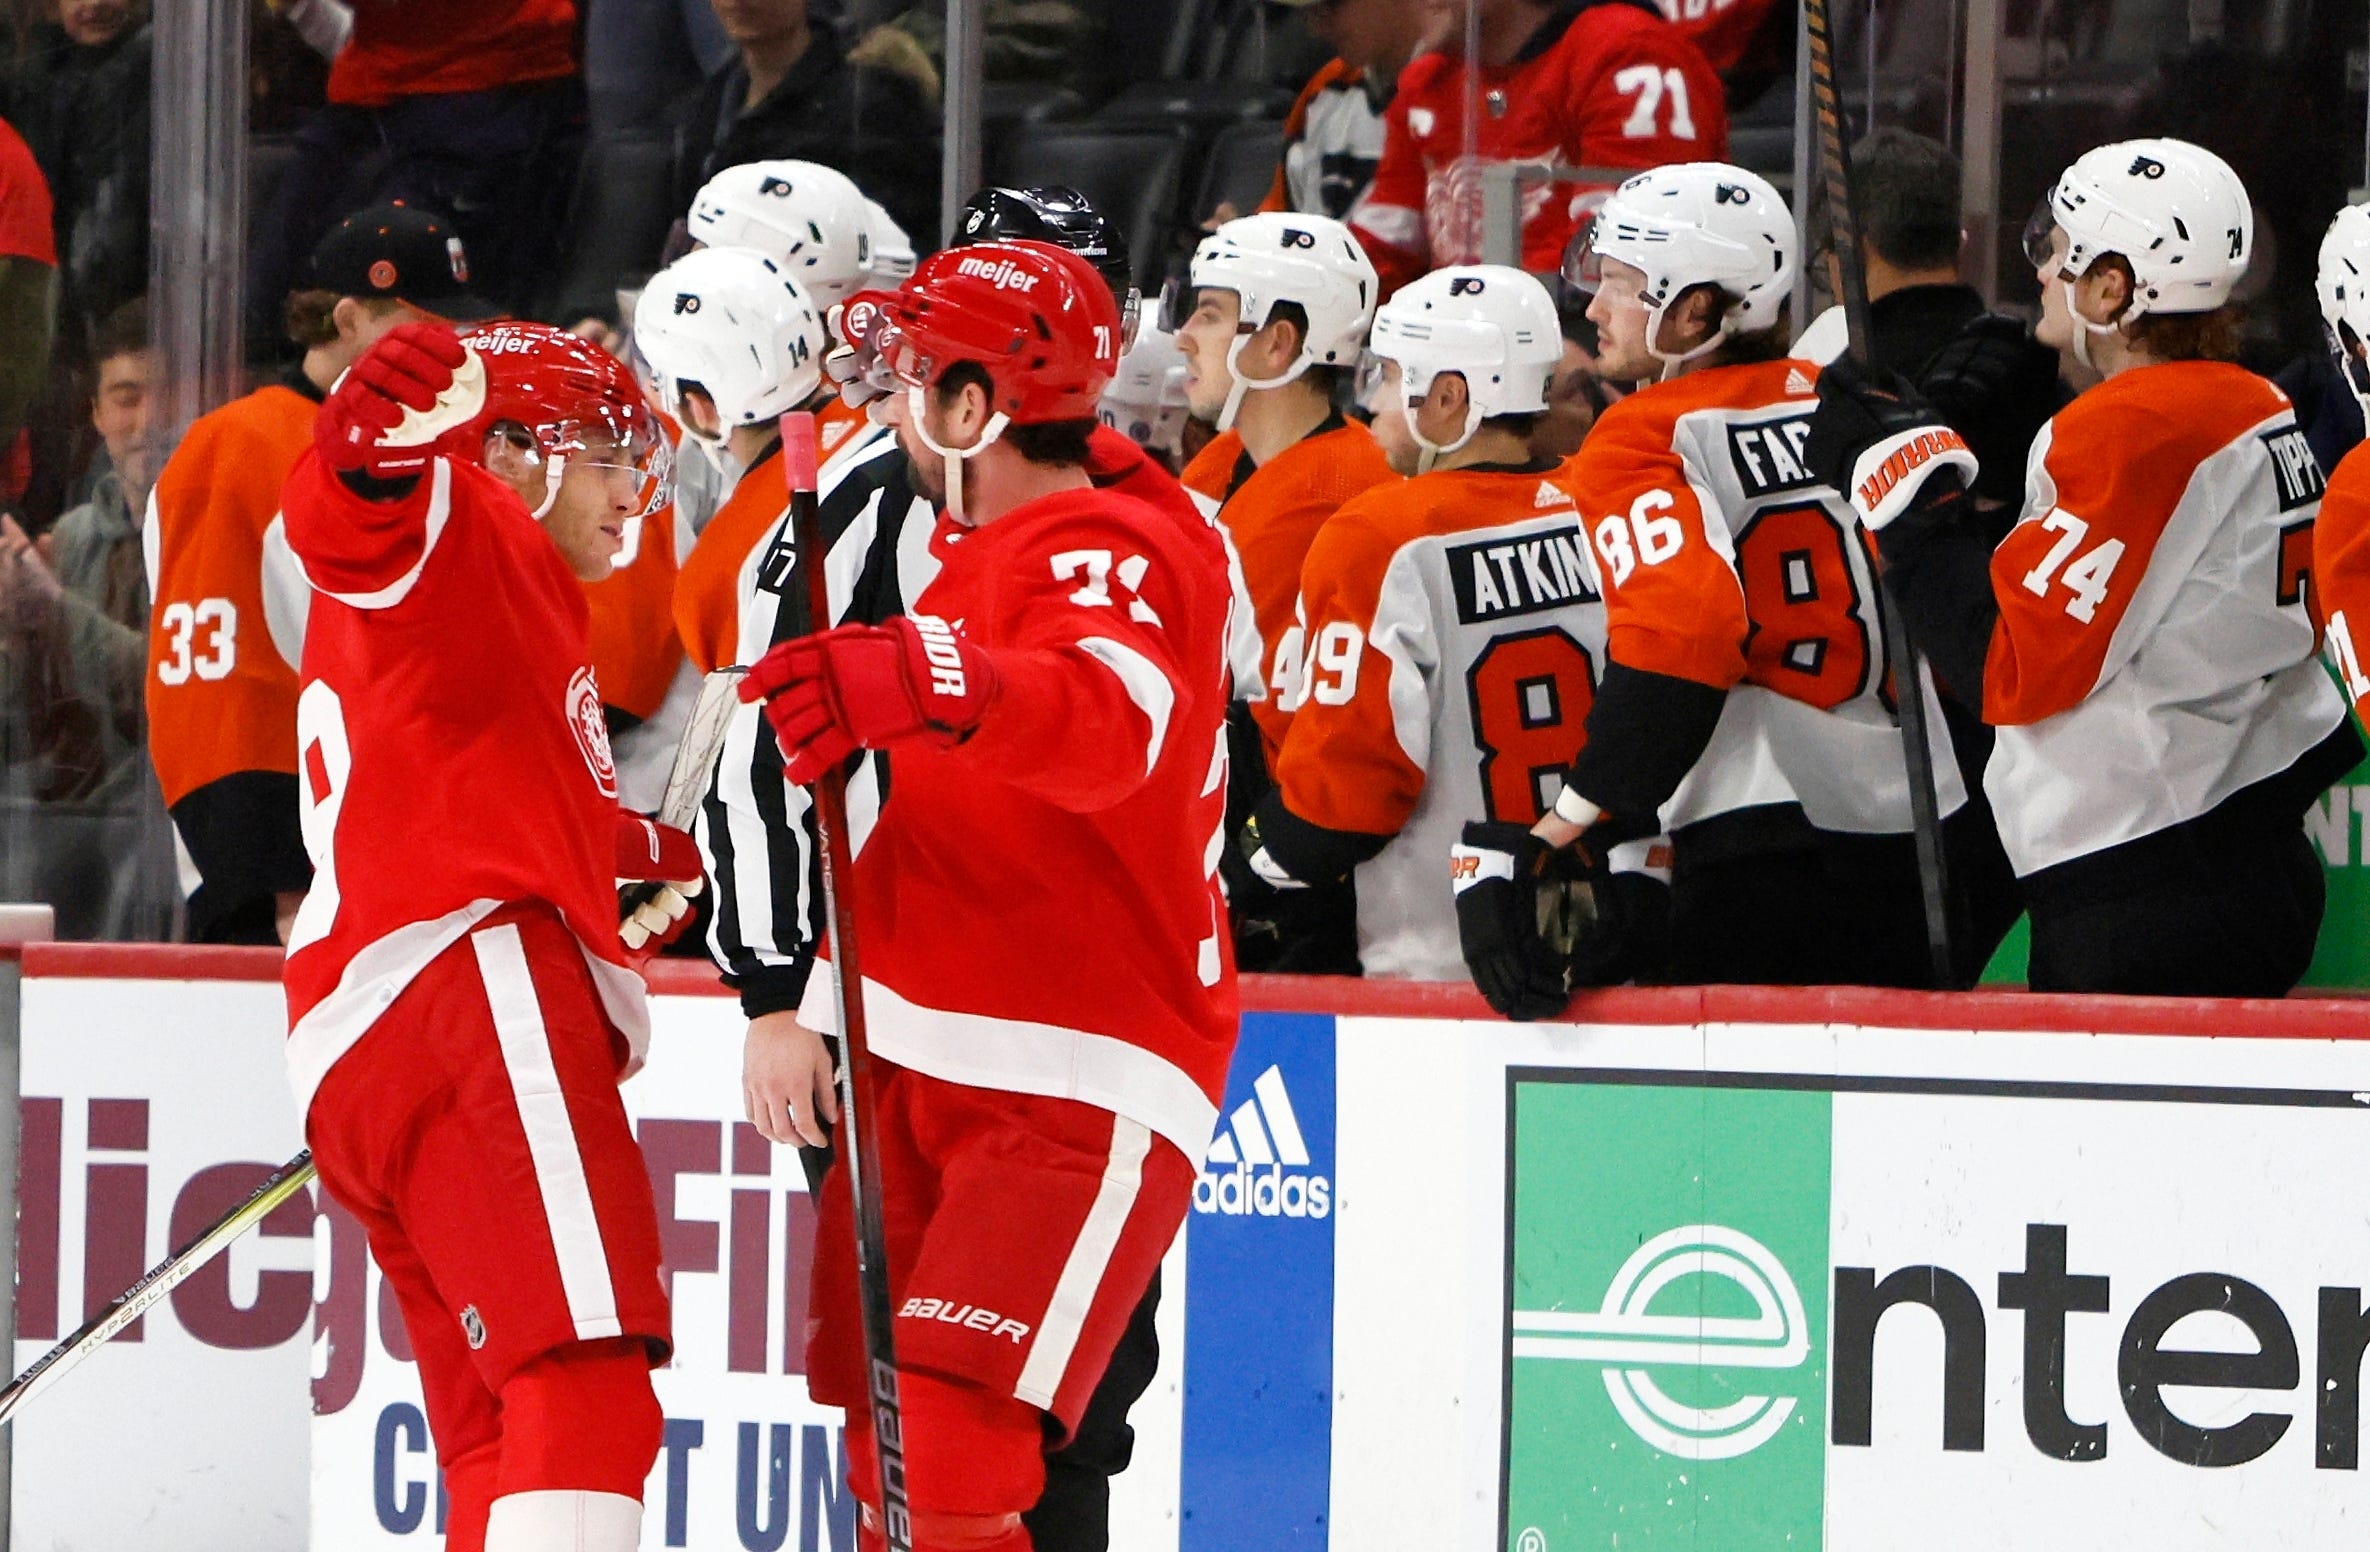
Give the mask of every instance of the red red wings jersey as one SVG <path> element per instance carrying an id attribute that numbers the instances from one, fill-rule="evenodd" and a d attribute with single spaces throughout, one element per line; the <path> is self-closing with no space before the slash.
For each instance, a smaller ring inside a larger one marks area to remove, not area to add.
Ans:
<path id="1" fill-rule="evenodd" d="M 1990 574 L 1999 612 L 1985 667 L 1984 718 L 2002 728 L 1985 778 L 2008 855 L 2021 875 L 2200 817 L 2238 790 L 2286 769 L 2343 721 L 2343 700 L 2313 659 L 2319 635 L 2307 598 L 2323 479 L 2284 393 L 2236 364 L 2188 360 L 2125 371 L 2080 395 L 2046 426 L 2032 447 L 2023 516 L 1994 554 Z"/>
<path id="2" fill-rule="evenodd" d="M 1648 3 L 1600 0 L 1559 10 L 1512 65 L 1481 71 L 1484 112 L 1477 139 L 1483 163 L 1544 162 L 1559 166 L 1639 169 L 1676 162 L 1726 159 L 1727 137 L 1723 87 L 1700 50 Z M 1482 192 L 1478 169 L 1463 167 L 1465 68 L 1460 58 L 1429 52 L 1408 65 L 1385 115 L 1385 149 L 1372 186 L 1348 218 L 1378 269 L 1383 297 L 1434 266 L 1480 259 Z M 1555 273 L 1586 205 L 1605 185 L 1525 184 L 1521 267 L 1537 273 Z"/>
<path id="3" fill-rule="evenodd" d="M 1552 804 L 1565 768 L 1579 750 L 1603 659 L 1606 618 L 1572 498 L 1547 469 L 1482 467 L 1437 472 L 1374 487 L 1343 505 L 1319 533 L 1304 564 L 1299 623 L 1306 649 L 1276 777 L 1291 815 L 1326 828 L 1394 838 L 1356 873 L 1360 961 L 1367 974 L 1462 980 L 1465 970 L 1445 861 L 1465 821 L 1485 817 L 1529 825 Z"/>
<path id="4" fill-rule="evenodd" d="M 1563 472 L 1582 509 L 1605 592 L 1612 660 L 1730 692 L 1709 746 L 1662 809 L 1666 832 L 1754 805 L 1798 804 L 1814 827 L 1847 833 L 1904 833 L 1912 828 L 1908 786 L 1866 535 L 1839 494 L 1817 482 L 1803 461 L 1818 367 L 1792 360 L 1700 370 L 1627 396 L 1607 410 Z M 1954 812 L 1965 796 L 1929 680 L 1922 674 L 1942 814 Z"/>
<path id="5" fill-rule="evenodd" d="M 1772 6 L 1772 0 L 1659 0 L 1664 14 L 1696 43 L 1714 69 L 1725 74 L 1743 62 Z"/>
<path id="6" fill-rule="evenodd" d="M 351 38 L 332 63 L 328 84 L 330 102 L 382 107 L 401 97 L 476 91 L 576 75 L 577 7 L 569 0 L 356 0 Z"/>
<path id="7" fill-rule="evenodd" d="M 853 868 L 871 1044 L 883 1058 L 955 1083 L 1079 1100 L 1136 1120 L 1197 1158 L 1209 1142 L 1236 1032 L 1235 986 L 1216 865 L 1224 815 L 1229 581 L 1219 538 L 1113 492 L 1080 489 L 1030 501 L 947 547 L 945 563 L 914 609 L 950 622 L 995 658 L 1002 686 L 974 737 L 950 750 L 909 743 L 892 751 L 889 796 Z M 838 1026 L 828 973 L 809 980 L 800 1018 L 829 1032 Z"/>
<path id="8" fill-rule="evenodd" d="M 587 645 L 588 609 L 580 584 L 516 495 L 480 468 L 440 459 L 404 500 L 374 504 L 351 494 L 309 450 L 291 475 L 282 500 L 289 541 L 315 590 L 304 654 L 296 724 L 303 825 L 316 873 L 289 941 L 285 978 L 291 1022 L 290 1067 L 301 1110 L 326 1072 L 423 966 L 501 904 L 535 899 L 557 907 L 579 938 L 610 1017 L 638 1059 L 648 1037 L 641 980 L 621 962 L 614 897 L 615 781 Z"/>
<path id="9" fill-rule="evenodd" d="M 2359 715 L 2370 726 L 2370 676 L 2365 675 L 2357 639 L 2370 619 L 2370 457 L 2365 455 L 2366 442 L 2349 451 L 2330 476 L 2311 539 L 2312 567 L 2307 603 L 2325 618 L 2325 649 Z"/>

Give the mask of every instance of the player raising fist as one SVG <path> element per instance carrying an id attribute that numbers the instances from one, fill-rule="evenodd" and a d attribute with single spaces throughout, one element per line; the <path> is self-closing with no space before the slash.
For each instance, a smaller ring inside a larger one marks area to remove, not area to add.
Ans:
<path id="1" fill-rule="evenodd" d="M 933 1552 L 1027 1552 L 1048 1449 L 1070 1440 L 1116 1342 L 1186 1214 L 1196 1161 L 1207 1147 L 1235 1034 L 1234 982 L 1212 857 L 1223 804 L 1229 578 L 1218 534 L 1093 483 L 1086 464 L 1098 397 L 1120 358 L 1121 311 L 1086 261 L 1040 242 L 992 242 L 932 255 L 900 292 L 857 298 L 880 309 L 872 342 L 899 385 L 885 402 L 918 486 L 962 515 L 942 568 L 902 621 L 837 629 L 775 647 L 752 670 L 744 694 L 762 695 L 792 776 L 811 774 L 861 746 L 889 751 L 889 795 L 853 869 L 878 1120 L 914 1546 Z M 851 1408 L 847 1450 L 860 1502 L 878 1503 L 877 1454 L 868 1427 L 849 1187 L 835 1160 L 820 1203 L 808 1375 L 816 1398 Z M 745 1077 L 752 1122 L 775 1141 L 818 1140 L 832 1069 L 817 1032 L 836 1028 L 831 975 L 818 965 L 795 1025 L 752 1026 Z M 964 1304 L 997 1319 L 952 1324 L 929 1313 Z M 884 1544 L 868 1506 L 862 1545 Z"/>
<path id="2" fill-rule="evenodd" d="M 664 451 L 632 378 L 605 352 L 540 324 L 496 323 L 458 337 L 441 324 L 405 323 L 380 340 L 331 391 L 282 497 L 288 539 L 314 591 L 296 723 L 304 832 L 316 879 L 295 921 L 286 969 L 291 1079 L 324 1187 L 360 1220 L 405 1317 L 451 1502 L 446 1545 L 461 1552 L 628 1552 L 639 1543 L 640 1495 L 662 1428 L 647 1372 L 670 1348 L 652 1196 L 615 1084 L 638 1064 L 648 1036 L 643 988 L 626 962 L 612 880 L 619 874 L 686 883 L 698 870 L 684 839 L 619 812 L 579 583 L 607 575 L 628 522 L 664 500 Z"/>

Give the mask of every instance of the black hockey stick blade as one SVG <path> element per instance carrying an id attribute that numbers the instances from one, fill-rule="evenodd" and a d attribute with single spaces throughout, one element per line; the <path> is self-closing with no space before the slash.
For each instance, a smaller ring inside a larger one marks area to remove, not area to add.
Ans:
<path id="1" fill-rule="evenodd" d="M 148 1311 L 233 1242 L 312 1182 L 316 1171 L 308 1149 L 265 1177 L 250 1195 L 116 1297 L 92 1319 L 37 1360 L 0 1392 L 0 1427 L 11 1421 L 25 1406 Z"/>
<path id="2" fill-rule="evenodd" d="M 813 787 L 820 842 L 820 881 L 829 931 L 843 1051 L 839 1079 L 842 1123 L 836 1139 L 853 1197 L 858 1277 L 869 1399 L 881 1490 L 878 1512 L 890 1552 L 912 1552 L 903 1429 L 883 1214 L 874 1083 L 865 1021 L 852 892 L 852 841 L 847 816 L 845 766 L 827 771 Z M 818 492 L 816 423 L 811 412 L 795 411 L 781 417 L 783 454 L 790 493 L 791 535 L 798 567 L 804 576 L 809 632 L 831 628 L 826 559 Z"/>
<path id="3" fill-rule="evenodd" d="M 1881 574 L 1877 593 L 1886 654 L 1894 666 L 1895 696 L 1902 739 L 1925 924 L 1935 986 L 1952 989 L 1959 983 L 1951 945 L 1950 898 L 1920 657 Z M 1803 0 L 1803 17 L 1809 56 L 1813 111 L 1829 229 L 1828 262 L 1831 289 L 1844 310 L 1850 358 L 1861 365 L 1869 363 L 1872 335 L 1863 256 L 1860 250 L 1841 107 L 1837 87 L 1828 0 Z"/>

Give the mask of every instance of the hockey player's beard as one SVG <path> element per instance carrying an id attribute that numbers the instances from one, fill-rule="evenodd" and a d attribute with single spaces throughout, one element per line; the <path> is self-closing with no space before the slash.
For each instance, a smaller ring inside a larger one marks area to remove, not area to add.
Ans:
<path id="1" fill-rule="evenodd" d="M 909 480 L 913 488 L 930 500 L 934 508 L 944 511 L 946 502 L 946 483 L 943 462 L 937 455 L 926 452 L 917 453 L 909 448 L 903 448 Z"/>

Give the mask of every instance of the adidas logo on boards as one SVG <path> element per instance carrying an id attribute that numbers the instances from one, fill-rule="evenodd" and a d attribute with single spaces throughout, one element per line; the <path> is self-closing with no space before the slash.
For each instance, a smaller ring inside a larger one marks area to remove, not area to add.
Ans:
<path id="1" fill-rule="evenodd" d="M 1237 1107 L 1217 1132 L 1195 1185 L 1193 1203 L 1196 1213 L 1235 1217 L 1327 1218 L 1331 1210 L 1330 1178 L 1309 1171 L 1313 1161 L 1279 1067 L 1273 1064 L 1253 1082 L 1253 1096 Z"/>

